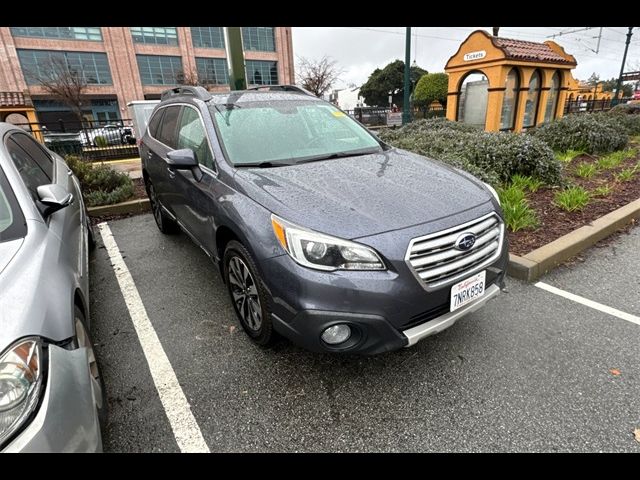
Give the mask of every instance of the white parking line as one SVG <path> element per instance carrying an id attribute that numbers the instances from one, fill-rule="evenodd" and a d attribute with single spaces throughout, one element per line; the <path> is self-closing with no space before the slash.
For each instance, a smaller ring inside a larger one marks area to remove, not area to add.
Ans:
<path id="1" fill-rule="evenodd" d="M 152 325 L 148 317 L 140 296 L 133 279 L 121 255 L 117 244 L 107 223 L 103 222 L 98 225 L 104 244 L 111 261 L 118 282 L 145 356 L 156 388 L 174 434 L 177 444 L 182 452 L 192 452 L 209 453 L 209 449 L 197 424 L 185 395 L 180 386 L 175 373 Z"/>
<path id="2" fill-rule="evenodd" d="M 640 317 L 633 315 L 599 303 L 563 290 L 552 286 L 542 282 L 537 282 L 535 286 L 542 289 L 560 296 L 605 313 L 630 322 L 635 324 L 640 325 Z"/>

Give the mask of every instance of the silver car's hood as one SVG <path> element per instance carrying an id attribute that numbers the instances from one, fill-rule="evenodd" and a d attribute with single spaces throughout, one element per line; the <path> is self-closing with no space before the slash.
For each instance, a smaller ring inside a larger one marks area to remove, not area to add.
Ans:
<path id="1" fill-rule="evenodd" d="M 4 270 L 11 261 L 22 245 L 25 239 L 18 239 L 0 243 L 0 274 Z"/>

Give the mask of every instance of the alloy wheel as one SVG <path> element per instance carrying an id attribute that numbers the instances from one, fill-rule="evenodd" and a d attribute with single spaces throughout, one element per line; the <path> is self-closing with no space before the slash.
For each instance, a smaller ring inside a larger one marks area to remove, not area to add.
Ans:
<path id="1" fill-rule="evenodd" d="M 228 277 L 234 304 L 239 314 L 247 327 L 254 331 L 258 331 L 262 324 L 262 310 L 255 280 L 247 266 L 242 259 L 237 256 L 233 256 L 229 261 L 228 270 Z"/>

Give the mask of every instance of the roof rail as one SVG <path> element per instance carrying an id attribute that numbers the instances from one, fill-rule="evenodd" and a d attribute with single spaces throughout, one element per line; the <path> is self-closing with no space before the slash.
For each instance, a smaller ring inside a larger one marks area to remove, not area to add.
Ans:
<path id="1" fill-rule="evenodd" d="M 313 93 L 297 85 L 283 84 L 276 85 L 259 85 L 247 88 L 247 90 L 256 90 L 279 91 L 285 91 L 304 94 L 315 97 Z"/>
<path id="2" fill-rule="evenodd" d="M 161 98 L 162 101 L 170 97 L 175 96 L 183 96 L 183 95 L 195 97 L 203 101 L 209 101 L 212 97 L 210 93 L 204 88 L 200 86 L 187 86 L 181 85 L 165 91 L 162 93 Z"/>

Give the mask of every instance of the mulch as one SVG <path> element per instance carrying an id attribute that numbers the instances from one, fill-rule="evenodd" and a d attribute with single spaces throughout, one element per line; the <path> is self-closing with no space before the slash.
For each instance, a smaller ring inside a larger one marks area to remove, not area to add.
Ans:
<path id="1" fill-rule="evenodd" d="M 626 168 L 633 167 L 640 159 L 640 155 L 624 161 L 617 167 L 603 172 L 599 172 L 593 177 L 589 179 L 583 179 L 572 174 L 577 166 L 582 163 L 595 163 L 598 158 L 588 155 L 584 155 L 574 158 L 566 169 L 567 178 L 574 184 L 581 186 L 590 191 L 600 186 L 609 184 L 612 188 L 612 192 L 605 197 L 594 197 L 582 211 L 566 212 L 553 204 L 553 197 L 558 188 L 542 188 L 536 192 L 527 194 L 528 203 L 537 213 L 540 225 L 536 230 L 521 230 L 514 233 L 509 231 L 510 252 L 517 255 L 524 255 L 576 229 L 589 224 L 595 220 L 631 202 L 640 198 L 640 174 L 636 173 L 633 179 L 627 182 L 620 182 L 615 179 L 615 174 Z"/>

